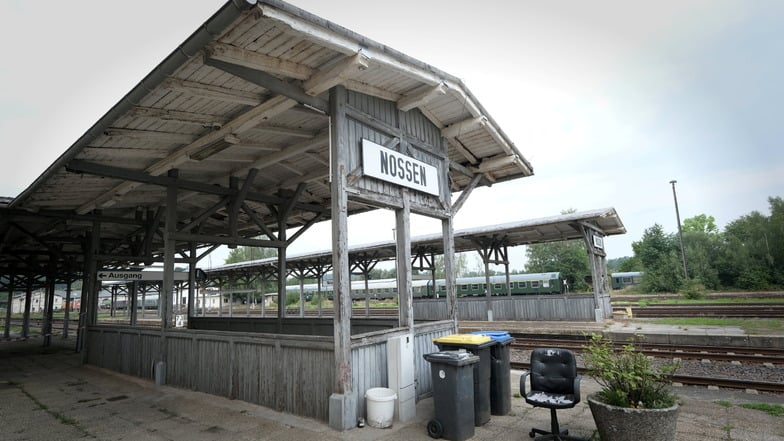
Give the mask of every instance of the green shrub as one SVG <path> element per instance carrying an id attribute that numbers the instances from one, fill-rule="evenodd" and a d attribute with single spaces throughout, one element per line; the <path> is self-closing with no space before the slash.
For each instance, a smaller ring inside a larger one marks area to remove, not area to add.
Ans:
<path id="1" fill-rule="evenodd" d="M 602 388 L 598 395 L 603 403 L 619 407 L 659 409 L 673 406 L 677 401 L 677 396 L 669 391 L 668 387 L 675 371 L 679 368 L 679 364 L 667 364 L 655 369 L 648 357 L 635 349 L 633 345 L 628 344 L 619 352 L 614 351 L 612 341 L 598 334 L 592 334 L 589 344 L 584 347 L 584 359 L 589 375 L 597 381 Z"/>
<path id="2" fill-rule="evenodd" d="M 706 291 L 704 286 L 699 279 L 691 279 L 685 282 L 682 287 L 681 292 L 687 299 L 698 300 L 704 298 Z"/>

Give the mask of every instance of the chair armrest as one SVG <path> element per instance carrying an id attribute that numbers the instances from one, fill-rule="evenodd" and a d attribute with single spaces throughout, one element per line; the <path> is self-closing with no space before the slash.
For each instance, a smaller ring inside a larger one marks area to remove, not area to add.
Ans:
<path id="1" fill-rule="evenodd" d="M 526 382 L 528 375 L 529 377 L 530 371 L 526 371 L 528 370 L 522 372 L 519 385 L 520 391 L 521 396 L 525 397 L 527 393 Z"/>
<path id="2" fill-rule="evenodd" d="M 579 401 L 580 397 L 580 386 L 581 376 L 577 375 L 574 380 L 573 388 L 574 394 L 578 401 Z"/>

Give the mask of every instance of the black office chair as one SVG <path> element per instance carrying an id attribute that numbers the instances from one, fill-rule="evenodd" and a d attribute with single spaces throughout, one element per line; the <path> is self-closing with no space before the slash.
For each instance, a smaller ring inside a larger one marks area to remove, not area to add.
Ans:
<path id="1" fill-rule="evenodd" d="M 538 407 L 545 407 L 550 409 L 551 415 L 551 431 L 534 428 L 529 432 L 529 436 L 533 438 L 537 433 L 543 435 L 535 440 L 576 440 L 585 441 L 585 439 L 568 435 L 568 430 L 560 431 L 556 410 L 561 409 L 571 408 L 580 402 L 580 377 L 577 373 L 576 361 L 572 352 L 568 350 L 555 348 L 539 348 L 531 352 L 530 371 L 525 371 L 520 380 L 520 392 L 528 404 Z M 526 380 L 530 375 L 531 390 L 526 392 Z"/>

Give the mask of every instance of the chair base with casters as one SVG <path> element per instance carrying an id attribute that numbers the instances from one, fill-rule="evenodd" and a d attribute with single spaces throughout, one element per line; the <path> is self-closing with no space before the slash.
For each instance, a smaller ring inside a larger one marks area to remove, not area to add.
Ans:
<path id="1" fill-rule="evenodd" d="M 532 438 L 539 434 L 536 441 L 553 440 L 566 440 L 588 441 L 584 438 L 569 435 L 567 430 L 560 430 L 557 415 L 557 409 L 573 408 L 580 400 L 580 377 L 576 372 L 576 362 L 573 355 L 570 351 L 562 349 L 535 349 L 531 355 L 531 370 L 524 372 L 520 379 L 520 392 L 527 402 L 535 407 L 545 407 L 550 409 L 551 426 L 549 431 L 542 429 L 532 428 L 528 435 Z M 531 376 L 531 391 L 526 389 L 526 380 Z"/>

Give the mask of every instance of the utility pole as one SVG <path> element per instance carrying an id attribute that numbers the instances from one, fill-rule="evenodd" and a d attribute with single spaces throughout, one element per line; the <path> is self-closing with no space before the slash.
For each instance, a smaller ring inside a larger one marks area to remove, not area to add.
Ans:
<path id="1" fill-rule="evenodd" d="M 675 207 L 678 230 L 680 243 L 681 253 L 683 265 L 684 277 L 688 280 L 688 275 L 684 244 L 681 223 L 679 213 L 676 191 L 675 186 L 677 180 L 671 180 L 670 183 L 672 186 L 673 195 Z"/>

